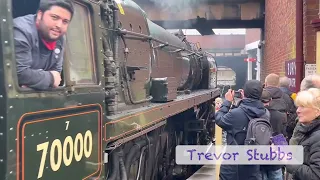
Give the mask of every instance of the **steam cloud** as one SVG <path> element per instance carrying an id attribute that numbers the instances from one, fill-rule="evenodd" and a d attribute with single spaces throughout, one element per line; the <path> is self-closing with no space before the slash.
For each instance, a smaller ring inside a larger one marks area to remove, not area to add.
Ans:
<path id="1" fill-rule="evenodd" d="M 163 16 L 167 16 L 166 17 L 169 15 L 164 15 L 168 13 L 176 14 L 174 15 L 179 16 L 175 18 L 177 19 L 186 20 L 191 18 L 191 16 L 189 15 L 194 14 L 193 12 L 199 2 L 196 2 L 199 0 L 148 0 L 154 3 L 155 7 L 159 8 L 162 12 L 166 12 L 167 13 L 163 14 L 160 14 L 161 19 L 168 19 Z M 168 27 L 166 21 L 164 21 L 164 25 L 163 23 L 164 28 Z M 190 21 L 187 22 L 190 23 L 186 25 L 189 26 L 193 23 Z M 197 17 L 192 17 L 192 18 L 196 18 Z"/>
<path id="2" fill-rule="evenodd" d="M 152 2 L 160 8 L 166 10 L 174 10 L 178 12 L 179 12 L 186 9 L 192 9 L 196 4 L 197 0 L 149 0 Z"/>

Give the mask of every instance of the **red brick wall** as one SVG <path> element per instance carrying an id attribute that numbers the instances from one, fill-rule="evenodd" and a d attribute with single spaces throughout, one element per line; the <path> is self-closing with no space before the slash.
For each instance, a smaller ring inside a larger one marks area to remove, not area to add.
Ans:
<path id="1" fill-rule="evenodd" d="M 316 32 L 315 30 L 310 23 L 312 19 L 316 19 L 320 16 L 318 16 L 319 10 L 319 0 L 304 0 L 304 11 L 303 15 L 304 15 L 303 21 L 304 27 L 304 34 L 303 41 L 304 39 L 303 46 L 304 60 L 308 63 L 315 63 L 316 61 Z"/>
<path id="2" fill-rule="evenodd" d="M 249 44 L 256 41 L 260 40 L 261 30 L 262 29 L 246 29 L 246 33 L 245 42 L 247 44 Z"/>
<path id="3" fill-rule="evenodd" d="M 295 59 L 295 47 L 296 40 L 295 36 L 296 28 L 295 30 L 296 4 L 296 0 L 266 0 L 265 14 L 265 43 L 264 56 L 262 64 L 262 75 L 261 80 L 264 80 L 267 74 L 272 73 L 277 73 L 281 75 L 285 73 L 284 67 L 287 60 Z"/>

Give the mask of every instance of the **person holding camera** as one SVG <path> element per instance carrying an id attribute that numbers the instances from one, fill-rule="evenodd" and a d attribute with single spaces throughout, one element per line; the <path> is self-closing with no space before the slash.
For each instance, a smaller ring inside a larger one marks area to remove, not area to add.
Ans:
<path id="1" fill-rule="evenodd" d="M 225 95 L 225 100 L 222 104 L 220 110 L 216 112 L 215 119 L 216 124 L 220 127 L 227 132 L 227 145 L 244 145 L 246 137 L 246 133 L 248 125 L 250 118 L 258 118 L 264 116 L 267 112 L 261 100 L 260 101 L 263 89 L 262 83 L 257 80 L 250 80 L 245 83 L 243 90 L 240 90 L 241 96 L 238 105 L 232 108 L 231 107 L 234 100 L 235 91 L 230 89 L 228 91 Z M 243 179 L 250 180 L 255 180 L 260 179 L 260 169 L 259 165 L 221 165 L 220 170 L 220 180 L 239 180 Z"/>

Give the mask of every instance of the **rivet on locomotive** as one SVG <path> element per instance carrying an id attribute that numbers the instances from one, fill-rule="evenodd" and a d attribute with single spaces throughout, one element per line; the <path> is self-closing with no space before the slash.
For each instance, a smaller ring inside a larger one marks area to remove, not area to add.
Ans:
<path id="1" fill-rule="evenodd" d="M 43 179 L 48 180 L 67 179 L 71 180 L 90 179 L 126 180 L 132 179 L 156 180 L 185 178 L 199 168 L 198 166 L 182 166 L 175 163 L 175 146 L 180 145 L 200 145 L 212 143 L 214 132 L 214 99 L 220 95 L 220 91 L 217 87 L 217 67 L 214 58 L 196 45 L 187 41 L 182 31 L 171 33 L 149 20 L 145 12 L 134 2 L 130 0 L 74 0 L 75 13 L 66 36 L 66 51 L 64 52 L 63 81 L 58 88 L 48 91 L 38 91 L 18 86 L 13 37 L 13 18 L 36 12 L 40 0 L 21 1 L 17 0 L 0 0 L 0 6 L 0 108 L 0 179 L 15 180 L 26 180 Z"/>

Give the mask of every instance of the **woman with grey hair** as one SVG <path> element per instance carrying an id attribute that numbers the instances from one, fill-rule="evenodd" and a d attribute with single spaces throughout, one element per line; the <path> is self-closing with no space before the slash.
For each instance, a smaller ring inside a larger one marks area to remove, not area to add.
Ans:
<path id="1" fill-rule="evenodd" d="M 320 89 L 316 88 L 311 88 L 304 91 L 299 92 L 295 102 L 298 107 L 297 112 L 299 120 L 295 129 L 293 136 L 290 141 L 290 145 L 302 145 L 304 149 L 304 155 L 303 164 L 299 165 L 286 165 L 287 171 L 292 175 L 294 180 L 320 180 L 320 117 Z"/>

